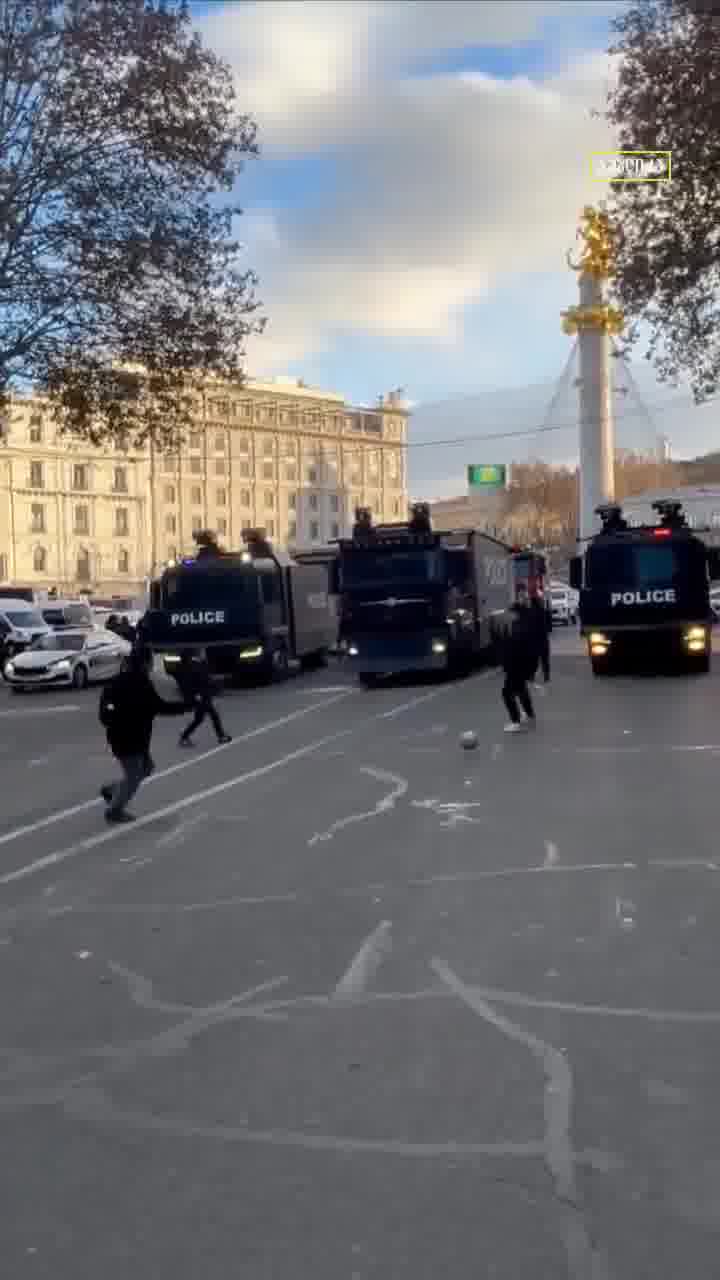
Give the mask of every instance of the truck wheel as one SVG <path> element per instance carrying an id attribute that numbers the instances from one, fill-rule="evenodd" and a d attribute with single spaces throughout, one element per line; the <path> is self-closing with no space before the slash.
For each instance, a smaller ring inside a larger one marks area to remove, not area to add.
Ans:
<path id="1" fill-rule="evenodd" d="M 607 659 L 599 658 L 591 658 L 591 667 L 593 675 L 597 677 L 608 676 L 610 673 L 610 667 Z"/>
<path id="2" fill-rule="evenodd" d="M 709 654 L 703 654 L 697 659 L 693 659 L 692 664 L 692 671 L 696 674 L 709 674 L 711 667 L 711 660 Z"/>
<path id="3" fill-rule="evenodd" d="M 301 661 L 301 669 L 304 671 L 311 671 L 320 669 L 326 667 L 328 663 L 328 652 L 325 648 L 321 650 L 311 653 L 304 656 Z"/>

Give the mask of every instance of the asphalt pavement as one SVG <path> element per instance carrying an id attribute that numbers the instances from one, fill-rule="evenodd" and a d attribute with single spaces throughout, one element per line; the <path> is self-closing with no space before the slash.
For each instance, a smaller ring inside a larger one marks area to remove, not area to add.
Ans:
<path id="1" fill-rule="evenodd" d="M 360 692 L 340 664 L 270 689 L 228 693 L 218 704 L 234 742 L 219 749 L 203 727 L 194 753 L 177 750 L 178 720 L 159 721 L 154 748 L 158 771 L 133 803 L 139 821 L 129 828 L 106 828 L 96 788 L 114 772 L 97 719 L 97 692 L 0 697 L 0 1128 L 0 1258 L 8 1280 L 383 1280 L 717 1280 L 720 1237 L 720 1002 L 716 982 L 720 856 L 716 859 L 720 659 L 712 676 L 593 679 L 573 634 L 556 640 L 552 684 L 537 694 L 537 730 L 506 737 L 497 673 L 488 670 L 457 682 L 407 681 Z M 459 734 L 473 728 L 478 749 L 462 751 Z"/>

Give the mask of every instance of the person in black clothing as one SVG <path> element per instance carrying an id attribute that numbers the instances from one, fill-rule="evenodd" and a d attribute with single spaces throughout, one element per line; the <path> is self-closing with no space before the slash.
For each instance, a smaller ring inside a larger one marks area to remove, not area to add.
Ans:
<path id="1" fill-rule="evenodd" d="M 550 680 L 550 641 L 549 637 L 552 630 L 552 615 L 543 596 L 534 596 L 530 603 L 530 608 L 536 628 L 537 646 L 536 660 L 530 673 L 530 681 L 535 681 L 539 667 L 542 672 L 544 684 L 548 684 Z"/>
<path id="2" fill-rule="evenodd" d="M 231 742 L 231 736 L 226 733 L 212 698 L 212 686 L 211 675 L 205 652 L 201 650 L 197 651 L 188 650 L 183 653 L 177 679 L 180 690 L 188 703 L 193 702 L 195 706 L 194 716 L 181 735 L 178 744 L 183 747 L 193 747 L 192 735 L 207 717 L 211 720 L 219 745 Z"/>
<path id="3" fill-rule="evenodd" d="M 134 645 L 136 638 L 136 631 L 130 622 L 128 616 L 124 615 L 120 618 L 118 625 L 118 634 L 129 643 Z"/>
<path id="4" fill-rule="evenodd" d="M 159 714 L 184 715 L 188 709 L 185 703 L 167 702 L 159 696 L 152 683 L 149 672 L 152 659 L 150 651 L 137 648 L 125 661 L 120 672 L 103 690 L 100 701 L 99 717 L 106 730 L 108 744 L 122 770 L 123 776 L 119 782 L 103 786 L 100 793 L 107 806 L 105 817 L 109 823 L 128 822 L 134 820 L 126 807 L 143 782 L 155 769 L 150 750 L 154 718 Z"/>
<path id="5" fill-rule="evenodd" d="M 505 728 L 508 733 L 521 731 L 523 720 L 530 726 L 535 726 L 535 713 L 528 687 L 528 680 L 538 662 L 537 624 L 532 614 L 526 588 L 521 585 L 517 588 L 516 601 L 510 610 L 511 618 L 503 636 L 502 649 L 502 663 L 505 675 L 502 691 L 502 698 L 511 720 Z"/>

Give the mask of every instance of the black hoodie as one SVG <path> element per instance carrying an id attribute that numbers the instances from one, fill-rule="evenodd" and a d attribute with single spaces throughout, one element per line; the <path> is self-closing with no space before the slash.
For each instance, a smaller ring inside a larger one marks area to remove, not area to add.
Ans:
<path id="1" fill-rule="evenodd" d="M 126 662 L 118 675 L 105 687 L 101 696 L 99 713 L 100 719 L 106 729 L 108 744 L 116 757 L 146 754 L 150 748 L 154 719 L 158 714 L 183 715 L 188 711 L 185 702 L 167 702 L 158 694 L 149 676 L 146 662 L 133 654 Z"/>
<path id="2" fill-rule="evenodd" d="M 539 650 L 539 644 L 537 618 L 530 605 L 521 605 L 516 603 L 510 607 L 508 624 L 503 634 L 501 645 L 501 657 L 503 668 L 507 674 L 526 675 L 530 672 L 537 661 Z"/>

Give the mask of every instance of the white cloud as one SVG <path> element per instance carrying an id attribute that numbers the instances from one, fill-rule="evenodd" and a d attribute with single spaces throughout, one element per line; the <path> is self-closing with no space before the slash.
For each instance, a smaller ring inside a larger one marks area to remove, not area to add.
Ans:
<path id="1" fill-rule="evenodd" d="M 304 211 L 256 211 L 241 224 L 269 318 L 266 334 L 249 348 L 252 367 L 267 373 L 327 348 L 339 337 L 359 333 L 394 338 L 414 336 L 451 344 L 461 342 L 463 310 L 512 278 L 564 267 L 564 251 L 572 245 L 579 209 L 601 192 L 589 179 L 589 152 L 610 145 L 605 125 L 590 118 L 590 108 L 601 106 L 610 71 L 607 57 L 581 56 L 560 73 L 540 82 L 522 78 L 502 80 L 485 75 L 409 76 L 405 69 L 420 57 L 471 44 L 506 44 L 538 36 L 544 18 L 587 12 L 586 0 L 515 2 L 367 3 L 265 2 L 230 6 L 204 20 L 205 35 L 236 68 L 242 101 L 260 122 L 262 146 L 268 155 L 338 146 L 336 184 L 323 203 Z M 618 6 L 597 4 L 595 12 Z"/>

